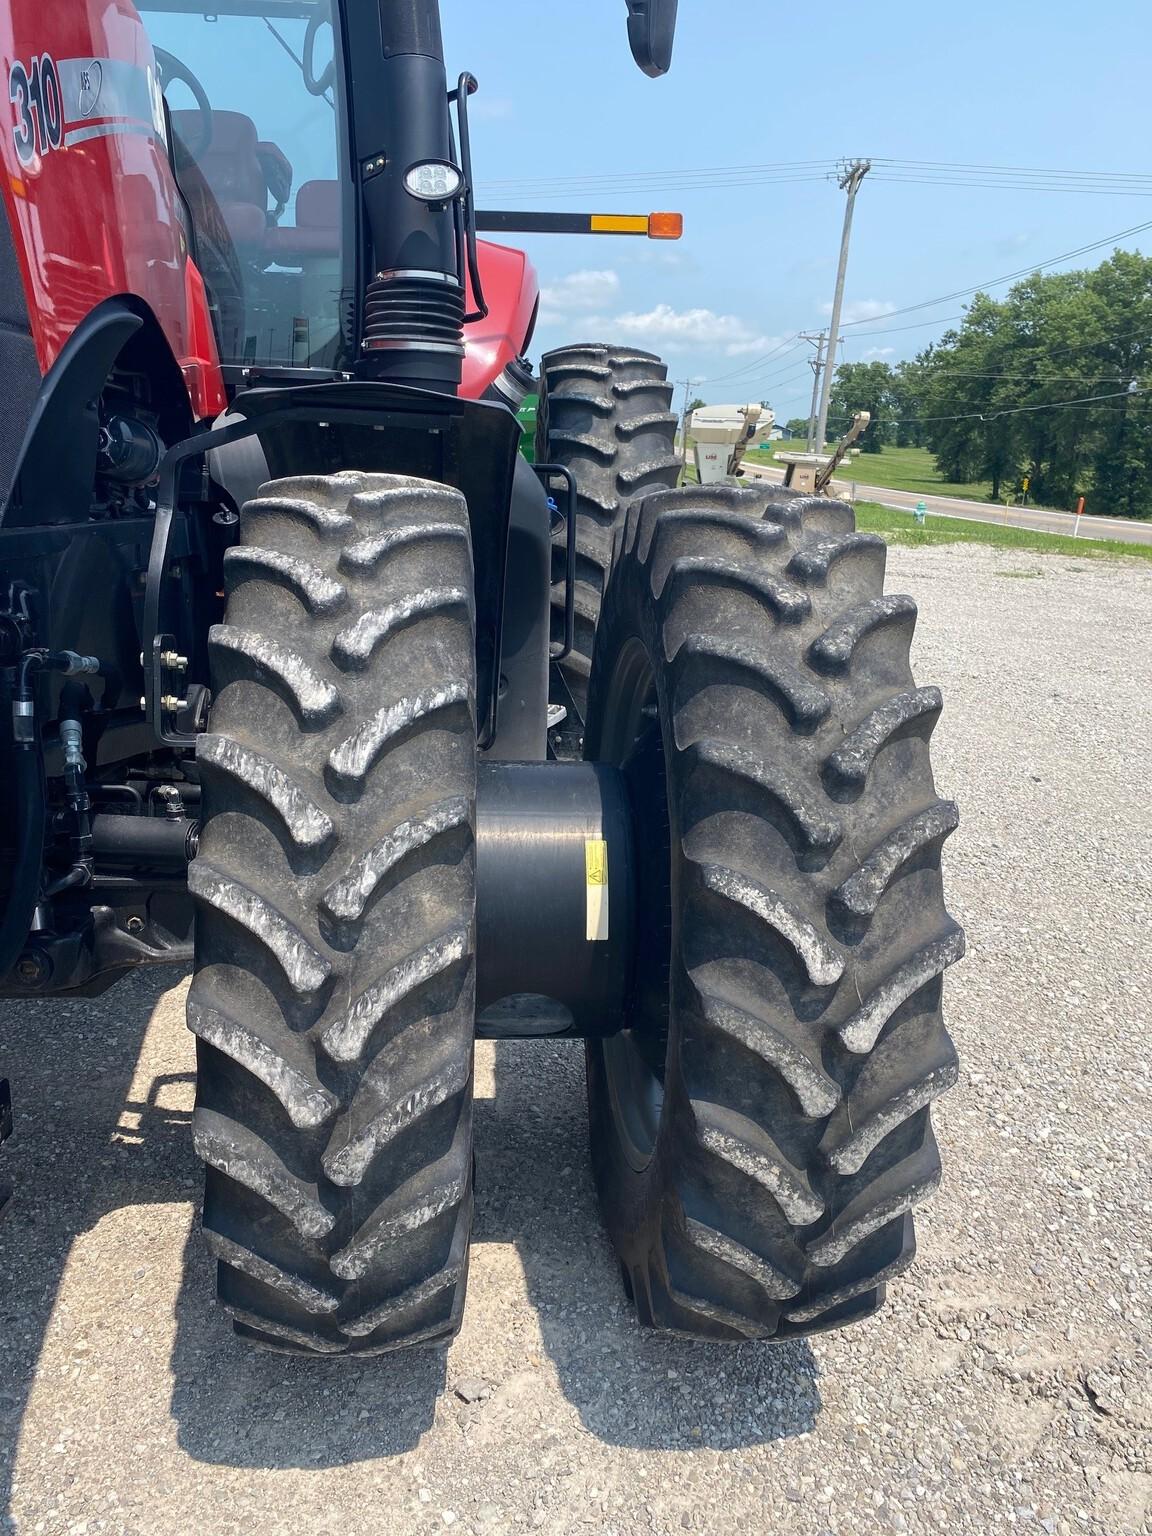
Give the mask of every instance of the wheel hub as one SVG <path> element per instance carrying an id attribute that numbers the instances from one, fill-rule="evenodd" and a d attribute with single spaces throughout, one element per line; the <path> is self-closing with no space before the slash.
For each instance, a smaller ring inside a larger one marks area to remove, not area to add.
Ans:
<path id="1" fill-rule="evenodd" d="M 479 1036 L 604 1036 L 621 1028 L 635 947 L 634 857 L 631 814 L 622 773 L 602 763 L 492 763 L 480 764 L 477 799 L 477 1032 Z"/>

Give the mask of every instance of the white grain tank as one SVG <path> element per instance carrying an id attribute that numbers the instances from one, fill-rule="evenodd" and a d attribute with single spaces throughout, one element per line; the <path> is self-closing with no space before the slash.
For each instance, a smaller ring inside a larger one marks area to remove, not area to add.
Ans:
<path id="1" fill-rule="evenodd" d="M 775 422 L 774 412 L 756 403 L 742 405 L 720 405 L 700 407 L 692 413 L 688 430 L 695 440 L 695 461 L 700 484 L 720 483 L 736 473 L 746 448 L 766 442 Z"/>

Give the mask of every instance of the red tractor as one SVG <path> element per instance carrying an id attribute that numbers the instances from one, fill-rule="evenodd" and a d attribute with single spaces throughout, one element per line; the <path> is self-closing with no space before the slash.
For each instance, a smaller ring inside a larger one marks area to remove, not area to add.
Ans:
<path id="1" fill-rule="evenodd" d="M 484 213 L 474 207 L 468 124 L 473 77 L 446 80 L 437 0 L 1 0 L 0 33 L 11 102 L 0 227 L 0 357 L 8 395 L 0 438 L 1 994 L 92 996 L 140 964 L 190 962 L 189 1023 L 199 1046 L 194 1143 L 206 1166 L 203 1229 L 235 1327 L 252 1342 L 314 1355 L 374 1353 L 452 1337 L 463 1311 L 472 1205 L 472 1056 L 477 1033 L 586 1037 L 593 1162 L 605 1218 L 642 1323 L 711 1339 L 780 1338 L 865 1317 L 914 1252 L 910 1210 L 940 1176 L 928 1105 L 956 1076 L 941 1013 L 941 974 L 963 943 L 941 900 L 940 848 L 957 815 L 934 791 L 927 746 L 941 702 L 907 667 L 915 605 L 883 592 L 884 546 L 840 503 L 767 488 L 679 487 L 670 389 L 657 358 L 624 346 L 575 345 L 542 358 L 536 465 L 516 451 L 538 289 L 523 254 L 477 236 L 510 229 L 648 230 L 646 219 Z M 630 45 L 647 74 L 669 67 L 675 0 L 628 0 Z"/>

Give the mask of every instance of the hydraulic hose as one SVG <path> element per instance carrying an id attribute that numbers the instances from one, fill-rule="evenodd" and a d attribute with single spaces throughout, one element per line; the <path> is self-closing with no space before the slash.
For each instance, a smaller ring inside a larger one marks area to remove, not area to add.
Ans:
<path id="1" fill-rule="evenodd" d="M 75 823 L 72 839 L 72 868 L 45 887 L 44 896 L 53 896 L 65 890 L 91 883 L 93 872 L 93 851 L 91 821 L 91 804 L 85 780 L 87 766 L 83 753 L 83 735 L 80 717 L 90 698 L 86 689 L 75 681 L 68 681 L 61 693 L 59 731 L 64 760 L 64 782 L 67 802 Z"/>
<path id="2" fill-rule="evenodd" d="M 0 978 L 6 976 L 20 955 L 30 933 L 39 896 L 44 860 L 46 809 L 43 752 L 35 714 L 34 677 L 40 670 L 50 670 L 73 676 L 98 673 L 99 659 L 70 651 L 52 652 L 32 650 L 22 656 L 12 703 L 14 796 L 12 804 L 16 831 L 13 877 L 0 919 Z"/>
<path id="3" fill-rule="evenodd" d="M 14 792 L 12 804 L 17 831 L 12 883 L 5 900 L 0 922 L 0 978 L 7 975 L 19 957 L 31 929 L 38 896 L 44 855 L 46 802 L 42 753 L 38 736 L 32 744 L 18 745 L 14 758 Z"/>

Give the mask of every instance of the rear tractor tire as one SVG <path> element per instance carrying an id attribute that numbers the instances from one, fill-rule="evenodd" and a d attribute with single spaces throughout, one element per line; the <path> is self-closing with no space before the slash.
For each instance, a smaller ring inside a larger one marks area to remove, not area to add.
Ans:
<path id="1" fill-rule="evenodd" d="M 854 530 L 852 511 L 841 502 L 717 486 L 660 493 L 629 509 L 602 609 L 590 686 L 586 755 L 622 768 L 636 820 L 640 930 L 626 1030 L 588 1046 L 592 1157 L 603 1212 L 642 1323 L 679 1333 L 728 1340 L 789 1336 L 843 1324 L 872 1312 L 914 1253 L 911 1209 L 941 1177 L 928 1105 L 955 1080 L 958 1062 L 941 1017 L 942 970 L 962 955 L 964 935 L 943 906 L 940 845 L 957 823 L 956 806 L 935 793 L 928 743 L 942 704 L 936 688 L 916 688 L 907 662 L 916 609 L 909 597 L 883 595 L 884 542 Z"/>
<path id="2" fill-rule="evenodd" d="M 577 546 L 574 648 L 559 666 L 576 709 L 584 711 L 597 622 L 611 560 L 614 533 L 631 502 L 655 490 L 676 486 L 680 467 L 674 446 L 677 423 L 666 366 L 653 354 L 625 346 L 580 343 L 551 351 L 542 358 L 535 460 L 558 464 L 572 471 L 577 485 Z M 552 639 L 563 640 L 567 535 L 562 526 L 553 539 Z"/>
<path id="3" fill-rule="evenodd" d="M 188 1021 L 199 1041 L 194 1143 L 206 1166 L 203 1234 L 218 1263 L 218 1293 L 242 1337 L 265 1346 L 307 1355 L 368 1354 L 452 1337 L 463 1307 L 472 1203 L 471 1103 L 474 997 L 474 866 L 475 768 L 473 578 L 467 507 L 458 491 L 398 475 L 347 473 L 270 482 L 242 511 L 239 544 L 225 555 L 226 619 L 209 634 L 214 704 L 196 755 L 203 783 L 203 834 L 188 880 L 197 904 L 195 973 L 188 1000 Z"/>

